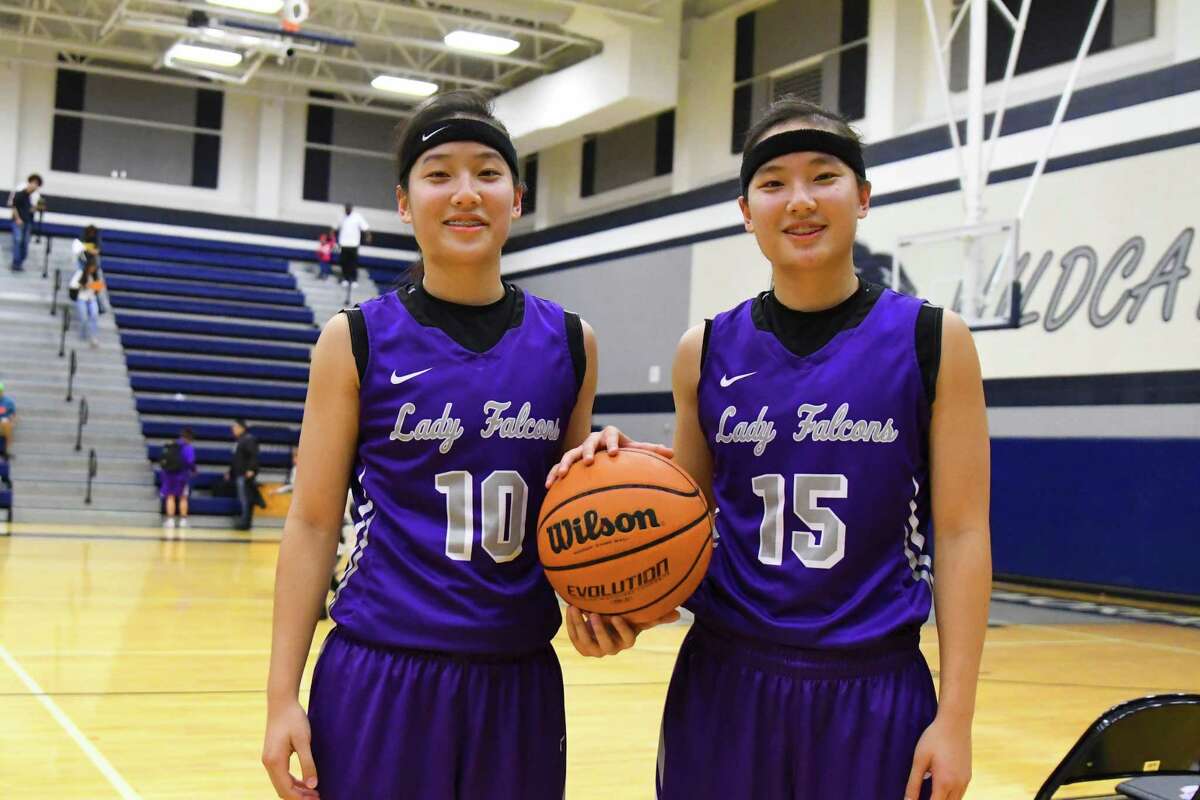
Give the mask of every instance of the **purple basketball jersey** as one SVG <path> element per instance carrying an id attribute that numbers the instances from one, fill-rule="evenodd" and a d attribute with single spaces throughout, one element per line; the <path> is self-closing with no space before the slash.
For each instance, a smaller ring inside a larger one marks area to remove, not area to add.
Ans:
<path id="1" fill-rule="evenodd" d="M 560 625 L 560 611 L 537 558 L 535 519 L 545 493 L 544 478 L 559 455 L 578 391 L 561 307 L 525 293 L 521 320 L 488 351 L 479 354 L 461 346 L 439 328 L 423 326 L 412 317 L 398 294 L 391 292 L 361 305 L 371 350 L 360 393 L 360 436 L 351 484 L 357 540 L 331 610 L 332 619 L 358 639 L 389 646 L 461 653 L 521 653 L 544 647 Z"/>
<path id="2" fill-rule="evenodd" d="M 892 637 L 912 637 L 928 616 L 931 602 L 931 562 L 925 547 L 930 531 L 928 447 L 930 412 L 915 351 L 914 330 L 921 301 L 886 290 L 859 326 L 843 331 L 807 358 L 793 355 L 773 334 L 755 327 L 750 300 L 714 318 L 698 386 L 699 419 L 713 456 L 718 544 L 707 578 L 687 606 L 712 627 L 794 647 L 847 649 L 879 644 Z"/>

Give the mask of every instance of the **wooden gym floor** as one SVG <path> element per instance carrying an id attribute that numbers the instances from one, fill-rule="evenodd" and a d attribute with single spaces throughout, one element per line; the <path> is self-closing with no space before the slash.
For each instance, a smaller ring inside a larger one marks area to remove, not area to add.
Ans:
<path id="1" fill-rule="evenodd" d="M 274 795 L 259 763 L 276 543 L 270 539 L 238 540 L 221 531 L 191 531 L 187 540 L 164 541 L 161 530 L 15 525 L 7 537 L 0 525 L 0 799 L 15 800 L 86 798 L 270 798 Z M 1153 693 L 1200 690 L 1200 629 L 996 602 L 984 657 L 974 735 L 974 780 L 967 797 L 991 800 L 1030 798 L 1051 769 L 1095 716 L 1122 700 Z M 565 673 L 569 735 L 568 799 L 636 800 L 653 797 L 652 779 L 662 701 L 684 624 L 647 631 L 634 650 L 614 659 L 588 660 L 577 656 L 564 635 L 555 640 Z M 922 648 L 935 671 L 939 655 L 935 628 L 925 627 Z M 312 656 L 329 626 L 322 622 Z"/>

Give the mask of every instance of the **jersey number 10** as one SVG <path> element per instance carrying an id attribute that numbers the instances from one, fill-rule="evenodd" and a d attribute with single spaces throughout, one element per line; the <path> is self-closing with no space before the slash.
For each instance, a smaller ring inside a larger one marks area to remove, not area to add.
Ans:
<path id="1" fill-rule="evenodd" d="M 829 569 L 841 561 L 844 555 L 846 525 L 833 511 L 817 504 L 822 499 L 841 499 L 847 497 L 848 483 L 845 474 L 795 474 L 793 478 L 793 512 L 810 530 L 792 532 L 791 549 L 806 567 L 818 569 Z M 764 564 L 781 565 L 783 556 L 783 541 L 785 529 L 783 503 L 786 487 L 784 475 L 775 473 L 756 476 L 752 480 L 753 493 L 763 499 L 764 513 L 760 528 L 760 548 L 758 558 Z"/>
<path id="2" fill-rule="evenodd" d="M 509 470 L 493 471 L 481 484 L 483 526 L 482 535 L 482 546 L 495 562 L 502 563 L 515 559 L 522 551 L 526 522 L 528 486 L 519 473 Z M 452 560 L 471 561 L 474 536 L 473 477 L 470 472 L 460 470 L 440 473 L 435 476 L 435 485 L 438 492 L 446 495 L 447 523 L 445 554 Z"/>

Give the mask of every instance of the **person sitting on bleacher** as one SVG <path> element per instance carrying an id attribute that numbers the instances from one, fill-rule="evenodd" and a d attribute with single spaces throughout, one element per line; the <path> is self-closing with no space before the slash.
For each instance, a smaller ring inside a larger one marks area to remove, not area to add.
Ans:
<path id="1" fill-rule="evenodd" d="M 13 430 L 16 419 L 16 406 L 13 400 L 5 395 L 4 384 L 0 382 L 0 436 L 4 441 L 0 449 L 0 453 L 5 453 L 11 460 L 11 450 Z"/>

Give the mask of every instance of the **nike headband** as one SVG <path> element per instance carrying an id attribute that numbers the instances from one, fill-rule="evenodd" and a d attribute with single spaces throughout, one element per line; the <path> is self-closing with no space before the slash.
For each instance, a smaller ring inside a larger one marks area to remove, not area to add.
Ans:
<path id="1" fill-rule="evenodd" d="M 819 152 L 834 156 L 844 162 L 861 180 L 866 178 L 861 144 L 853 139 L 826 131 L 813 129 L 802 129 L 780 133 L 761 140 L 744 156 L 740 172 L 742 196 L 746 196 L 755 173 L 764 165 L 775 158 L 795 152 Z"/>
<path id="2" fill-rule="evenodd" d="M 399 177 L 405 178 L 421 155 L 433 148 L 448 142 L 472 141 L 491 147 L 499 153 L 510 169 L 515 183 L 520 182 L 516 151 L 508 136 L 494 125 L 473 118 L 447 118 L 428 124 L 424 130 L 414 130 L 408 134 L 401 151 L 404 155 L 400 167 Z"/>

